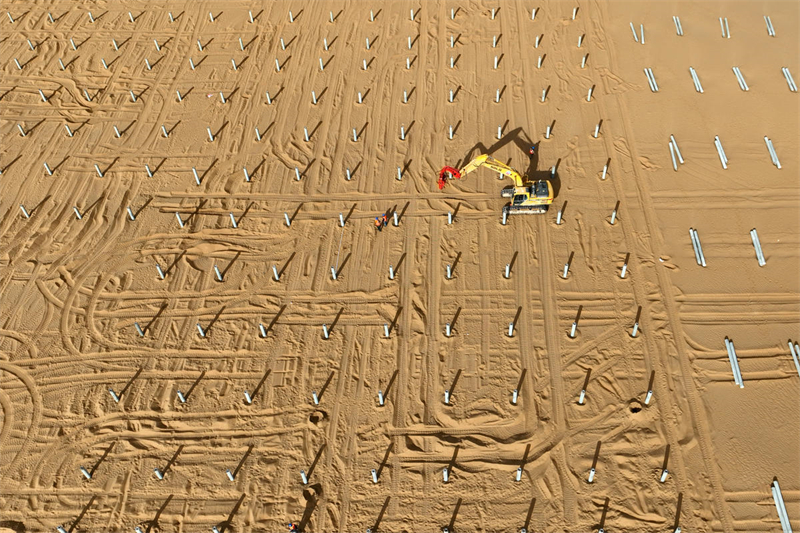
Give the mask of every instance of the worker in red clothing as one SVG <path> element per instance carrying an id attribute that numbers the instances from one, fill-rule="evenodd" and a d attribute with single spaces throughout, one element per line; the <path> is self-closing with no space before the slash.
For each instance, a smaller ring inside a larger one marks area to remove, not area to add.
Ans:
<path id="1" fill-rule="evenodd" d="M 388 224 L 388 214 L 386 213 L 385 212 L 382 216 L 382 224 L 385 228 Z"/>
<path id="2" fill-rule="evenodd" d="M 382 231 L 383 225 L 382 219 L 380 217 L 376 217 L 374 221 L 374 224 L 377 231 Z"/>
<path id="3" fill-rule="evenodd" d="M 289 531 L 292 532 L 299 532 L 299 528 L 298 525 L 292 522 L 288 524 Z"/>

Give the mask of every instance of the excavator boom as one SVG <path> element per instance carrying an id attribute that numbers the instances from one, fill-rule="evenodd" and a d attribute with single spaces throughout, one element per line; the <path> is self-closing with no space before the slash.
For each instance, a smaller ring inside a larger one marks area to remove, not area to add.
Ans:
<path id="1" fill-rule="evenodd" d="M 465 165 L 459 172 L 461 176 L 463 176 L 477 169 L 482 166 L 485 166 L 498 173 L 511 178 L 514 183 L 514 186 L 519 187 L 523 186 L 524 184 L 523 180 L 519 173 L 512 168 L 504 164 L 500 161 L 486 154 L 477 157 Z"/>

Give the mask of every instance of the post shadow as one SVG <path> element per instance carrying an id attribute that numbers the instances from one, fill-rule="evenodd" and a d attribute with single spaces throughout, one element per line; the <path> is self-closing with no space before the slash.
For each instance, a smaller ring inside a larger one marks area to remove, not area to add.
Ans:
<path id="1" fill-rule="evenodd" d="M 135 216 L 137 216 L 152 202 L 153 198 L 151 195 L 140 207 L 135 213 Z"/>
<path id="2" fill-rule="evenodd" d="M 281 68 L 282 71 L 284 68 L 292 58 L 292 57 L 293 56 L 289 55 L 280 66 Z"/>
<path id="3" fill-rule="evenodd" d="M 355 177 L 356 173 L 360 167 L 362 163 L 362 161 L 358 161 L 355 166 L 351 172 L 351 177 Z"/>
<path id="4" fill-rule="evenodd" d="M 382 471 L 387 463 L 388 463 L 388 459 L 393 448 L 393 442 L 390 442 L 389 446 L 388 446 L 384 456 L 376 472 L 378 478 L 380 478 Z"/>
<path id="5" fill-rule="evenodd" d="M 416 87 L 416 85 L 409 90 L 407 95 L 408 99 L 410 99 L 415 91 Z"/>
<path id="6" fill-rule="evenodd" d="M 462 252 L 459 251 L 454 259 L 451 271 L 451 274 L 454 274 L 457 266 L 459 262 L 462 255 Z"/>
<path id="7" fill-rule="evenodd" d="M 286 261 L 280 271 L 278 276 L 279 278 L 283 275 L 291 261 L 292 261 L 296 254 L 296 251 L 293 251 L 292 253 Z"/>
<path id="8" fill-rule="evenodd" d="M 535 497 L 531 499 L 531 500 L 524 524 L 524 528 L 527 530 L 529 527 L 533 512 L 536 503 L 536 499 Z"/>
<path id="9" fill-rule="evenodd" d="M 453 217 L 454 221 L 462 204 L 459 202 L 454 210 L 452 214 L 452 219 Z"/>
<path id="10" fill-rule="evenodd" d="M 215 138 L 219 136 L 224 129 L 228 126 L 229 122 L 230 121 L 225 120 L 219 129 L 213 134 Z M 214 161 L 215 163 L 216 161 L 216 157 Z"/>
<path id="11" fill-rule="evenodd" d="M 109 172 L 114 165 L 118 162 L 119 158 L 120 157 L 115 157 L 105 170 L 104 169 L 103 174 L 105 174 Z"/>
<path id="12" fill-rule="evenodd" d="M 63 166 L 70 157 L 68 153 L 59 163 L 52 168 L 52 172 L 54 173 L 62 166 Z"/>
<path id="13" fill-rule="evenodd" d="M 343 271 L 345 266 L 349 260 L 353 253 L 349 252 L 342 262 L 342 263 L 336 271 L 337 273 L 337 278 L 341 276 L 342 271 Z"/>
<path id="14" fill-rule="evenodd" d="M 82 510 L 78 516 L 69 529 L 69 533 L 72 533 L 78 524 L 82 519 L 95 500 L 97 495 L 92 495 L 89 501 L 86 506 L 84 506 Z"/>
<path id="15" fill-rule="evenodd" d="M 251 444 L 250 444 L 247 450 L 244 454 L 242 458 L 233 472 L 233 476 L 235 479 L 237 475 L 241 469 L 247 458 L 248 458 L 252 451 L 255 445 Z"/>
<path id="16" fill-rule="evenodd" d="M 171 468 L 177 459 L 179 455 L 182 451 L 184 447 L 184 445 L 180 445 L 172 457 L 167 463 L 162 472 L 162 475 L 166 475 L 167 471 Z"/>
<path id="17" fill-rule="evenodd" d="M 398 320 L 399 317 L 404 307 L 400 306 L 399 306 L 393 319 L 389 326 L 390 331 L 394 329 Z"/>
<path id="18" fill-rule="evenodd" d="M 599 525 L 600 530 L 604 529 L 604 525 L 607 514 L 609 502 L 610 501 L 608 497 L 606 497 L 604 501 L 604 503 L 601 517 Z"/>
<path id="19" fill-rule="evenodd" d="M 358 133 L 357 137 L 361 138 L 366 129 L 369 124 L 369 122 L 367 121 L 362 128 Z"/>
<path id="20" fill-rule="evenodd" d="M 531 445 L 530 446 L 530 443 L 527 444 L 521 460 L 521 465 L 523 465 L 524 466 L 527 462 L 528 457 L 530 450 Z"/>
<path id="21" fill-rule="evenodd" d="M 367 96 L 370 92 L 371 88 L 367 88 L 363 94 L 362 95 L 362 101 L 366 100 Z"/>
<path id="22" fill-rule="evenodd" d="M 460 507 L 462 503 L 462 498 L 459 497 L 455 506 L 451 519 L 449 523 L 448 528 L 449 532 L 454 530 L 454 526 Z"/>
<path id="23" fill-rule="evenodd" d="M 330 328 L 329 329 L 329 333 L 332 333 L 342 314 L 345 307 L 341 307 L 343 308 L 340 308 L 331 324 Z"/>
<path id="24" fill-rule="evenodd" d="M 193 383 L 187 392 L 184 396 L 184 399 L 187 401 L 196 387 L 200 382 L 205 375 L 207 370 L 203 370 L 199 376 Z"/>
<path id="25" fill-rule="evenodd" d="M 512 256 L 512 258 L 509 264 L 509 269 L 510 271 L 513 270 L 514 265 L 518 256 L 518 251 L 515 251 Z"/>
<path id="26" fill-rule="evenodd" d="M 322 120 L 320 120 L 317 124 L 311 131 L 309 134 L 309 140 L 313 138 L 316 132 L 322 124 Z M 321 99 L 321 94 L 320 97 Z"/>
<path id="27" fill-rule="evenodd" d="M 318 399 L 320 402 L 324 393 L 328 387 L 334 375 L 335 371 L 331 371 L 326 381 L 323 385 L 318 395 Z"/>
<path id="28" fill-rule="evenodd" d="M 352 215 L 357 204 L 355 202 L 351 207 L 348 213 L 344 218 L 344 222 L 345 224 L 348 222 Z"/>
<path id="29" fill-rule="evenodd" d="M 246 207 L 242 214 L 238 220 L 237 222 L 237 226 L 241 224 L 247 214 L 254 204 L 254 202 L 250 202 Z M 226 270 L 227 272 L 227 267 Z"/>
<path id="30" fill-rule="evenodd" d="M 21 159 L 22 155 L 20 154 L 19 154 L 1 170 L 4 175 L 10 167 L 20 159 Z"/>
<path id="31" fill-rule="evenodd" d="M 323 68 L 327 68 L 328 66 L 332 61 L 335 56 L 335 54 L 331 54 L 329 58 L 323 64 Z M 329 44 L 329 50 L 332 45 L 336 38 L 334 38 Z"/>
<path id="32" fill-rule="evenodd" d="M 400 257 L 395 268 L 395 272 L 398 272 L 406 256 L 406 255 L 405 251 Z"/>
<path id="33" fill-rule="evenodd" d="M 307 474 L 307 478 L 310 478 L 318 462 L 322 455 L 322 454 L 326 447 L 326 443 L 323 443 L 316 453 L 315 457 L 310 466 Z"/>
<path id="34" fill-rule="evenodd" d="M 242 494 L 239 499 L 233 508 L 226 521 L 224 521 L 221 525 L 220 533 L 224 533 L 227 529 L 230 524 L 237 513 L 246 495 L 247 494 L 243 493 Z"/>
<path id="35" fill-rule="evenodd" d="M 226 100 L 230 101 L 233 97 L 239 90 L 239 86 L 238 86 L 234 88 L 234 89 L 226 98 Z M 240 66 L 244 63 L 247 58 L 244 58 L 239 65 Z M 226 125 L 224 123 L 223 127 Z"/>
<path id="36" fill-rule="evenodd" d="M 455 330 L 455 325 L 460 314 L 462 308 L 459 306 L 457 309 L 451 322 L 451 330 Z"/>
<path id="37" fill-rule="evenodd" d="M 449 390 L 450 390 L 451 397 L 454 394 L 456 387 L 457 384 L 462 372 L 463 371 L 459 368 L 456 373 L 453 380 Z M 454 453 L 454 458 L 453 462 L 454 462 L 457 451 L 455 455 Z"/>
<path id="38" fill-rule="evenodd" d="M 270 374 L 271 373 L 271 369 L 267 369 L 265 373 L 253 391 L 250 398 L 254 400 L 257 394 L 258 393 Z"/>
<path id="39" fill-rule="evenodd" d="M 522 311 L 522 307 L 520 305 L 517 310 L 514 318 L 512 323 L 515 329 L 517 324 Z"/>
<path id="40" fill-rule="evenodd" d="M 597 444 L 592 464 L 592 468 L 595 469 L 599 458 L 600 449 L 601 445 L 601 441 L 598 441 Z"/>
<path id="41" fill-rule="evenodd" d="M 582 390 L 586 390 L 588 386 L 589 380 L 590 382 L 591 373 L 592 369 L 590 367 L 587 371 L 587 372 L 585 380 L 583 384 Z M 598 441 L 598 445 L 599 447 L 599 443 Z"/>
<path id="42" fill-rule="evenodd" d="M 232 266 L 238 259 L 241 255 L 242 253 L 241 251 L 237 251 L 235 255 L 222 272 L 223 279 L 224 277 Z"/>
<path id="43" fill-rule="evenodd" d="M 45 122 L 46 119 L 43 119 L 41 120 L 28 129 L 27 134 L 29 134 L 35 131 L 41 124 Z"/>
<path id="44" fill-rule="evenodd" d="M 226 307 L 227 306 L 223 306 L 217 313 L 210 323 L 208 325 L 206 329 L 206 334 L 208 334 L 215 323 L 217 322 L 221 315 L 224 311 Z"/>
<path id="45" fill-rule="evenodd" d="M 300 202 L 297 207 L 293 214 L 292 214 L 289 221 L 293 223 L 296 217 L 301 209 L 303 205 L 303 202 Z"/>
<path id="46" fill-rule="evenodd" d="M 679 527 L 680 517 L 682 505 L 682 491 L 678 496 L 676 508 L 676 513 L 674 523 L 672 529 L 674 532 Z"/>
<path id="47" fill-rule="evenodd" d="M 218 160 L 218 158 L 214 158 L 211 163 L 205 170 L 200 177 L 201 181 L 201 182 L 205 180 L 205 178 L 213 167 L 217 164 Z M 205 204 L 205 199 L 202 200 L 201 204 Z M 221 127 L 220 132 L 222 129 Z M 199 211 L 199 206 L 198 209 Z"/>
<path id="48" fill-rule="evenodd" d="M 175 130 L 181 122 L 181 120 L 179 120 L 167 131 L 168 135 L 171 135 Z M 184 97 L 185 99 L 185 94 Z"/>
<path id="49" fill-rule="evenodd" d="M 48 194 L 35 206 L 30 210 L 30 216 L 33 217 L 40 207 L 44 205 L 51 197 L 52 195 Z"/>
<path id="50" fill-rule="evenodd" d="M 145 334 L 149 331 L 156 320 L 161 316 L 168 306 L 168 302 L 163 302 L 158 311 L 148 323 L 143 330 Z"/>
<path id="51" fill-rule="evenodd" d="M 163 59 L 165 57 L 162 55 L 153 63 L 151 63 L 151 69 L 155 68 Z"/>
<path id="52" fill-rule="evenodd" d="M 109 447 L 104 450 L 104 452 L 99 459 L 91 469 L 90 472 L 90 477 L 93 477 L 96 471 L 100 465 L 106 458 L 109 454 L 116 443 L 117 442 L 112 442 Z"/>
<path id="53" fill-rule="evenodd" d="M 317 505 L 318 501 L 316 493 L 311 493 L 307 499 L 306 507 L 304 511 L 303 515 L 298 526 L 299 531 L 305 531 L 306 527 L 310 521 L 312 515 Z"/>
<path id="54" fill-rule="evenodd" d="M 278 311 L 271 321 L 267 328 L 266 329 L 266 333 L 269 334 L 269 333 L 275 324 L 286 308 L 286 305 L 283 305 Z"/>
<path id="55" fill-rule="evenodd" d="M 92 211 L 93 208 L 99 204 L 102 199 L 103 201 L 103 195 L 101 195 L 91 204 L 86 208 L 82 214 L 84 218 L 88 213 Z"/>
<path id="56" fill-rule="evenodd" d="M 143 369 L 141 366 L 127 383 L 117 397 L 122 398 L 125 393 L 130 387 L 137 377 L 142 373 Z"/>
<path id="57" fill-rule="evenodd" d="M 183 250 L 170 265 L 165 272 L 165 276 L 169 274 L 169 273 L 186 254 L 186 250 Z"/>
<path id="58" fill-rule="evenodd" d="M 371 530 L 373 533 L 377 533 L 379 526 L 388 507 L 390 500 L 390 496 L 387 496 L 375 522 Z"/>
<path id="59" fill-rule="evenodd" d="M 162 505 L 158 510 L 153 520 L 149 522 L 147 529 L 146 528 L 146 533 L 150 533 L 154 525 L 156 526 L 158 525 L 158 521 L 161 515 L 173 497 L 175 495 L 170 494 Z"/>
<path id="60" fill-rule="evenodd" d="M 393 384 L 394 384 L 397 374 L 398 376 L 398 371 L 399 370 L 395 369 L 388 383 L 384 394 L 385 398 L 388 398 L 391 389 Z"/>
<path id="61" fill-rule="evenodd" d="M 453 132 L 454 136 L 456 134 L 462 122 L 461 119 L 459 119 L 454 127 Z"/>
<path id="62" fill-rule="evenodd" d="M 527 372 L 527 368 L 523 368 L 521 372 L 519 380 L 516 388 L 518 392 L 521 392 L 525 377 Z"/>
<path id="63" fill-rule="evenodd" d="M 79 124 L 73 131 L 73 134 L 76 134 L 89 124 L 89 120 L 87 119 Z"/>
<path id="64" fill-rule="evenodd" d="M 670 446 L 671 445 L 667 444 L 666 447 L 664 459 L 662 467 L 662 471 L 667 469 L 669 457 L 670 450 Z"/>
<path id="65" fill-rule="evenodd" d="M 307 164 L 303 171 L 302 170 L 301 174 L 303 177 L 307 176 L 308 172 L 313 164 L 316 162 L 316 158 L 312 158 Z"/>

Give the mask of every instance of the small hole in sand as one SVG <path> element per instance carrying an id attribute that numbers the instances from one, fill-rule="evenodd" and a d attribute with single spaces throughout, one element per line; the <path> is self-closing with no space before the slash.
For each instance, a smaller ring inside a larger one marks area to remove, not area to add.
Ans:
<path id="1" fill-rule="evenodd" d="M 639 413 L 643 408 L 642 404 L 637 400 L 632 400 L 629 404 L 629 409 L 631 413 Z"/>
<path id="2" fill-rule="evenodd" d="M 312 413 L 309 418 L 309 421 L 313 424 L 317 425 L 321 422 L 326 419 L 327 415 L 324 411 L 317 410 Z"/>

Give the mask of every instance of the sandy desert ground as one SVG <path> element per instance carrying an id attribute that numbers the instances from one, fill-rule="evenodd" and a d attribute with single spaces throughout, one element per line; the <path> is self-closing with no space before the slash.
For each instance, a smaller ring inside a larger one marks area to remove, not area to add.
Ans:
<path id="1" fill-rule="evenodd" d="M 0 2 L 0 180 L 0 292 L 0 531 L 97 532 L 284 532 L 291 520 L 308 532 L 550 531 L 669 532 L 782 531 L 770 484 L 778 478 L 791 526 L 800 529 L 800 378 L 787 342 L 800 338 L 800 105 L 781 68 L 800 81 L 800 6 L 795 2 L 300 1 Z M 537 179 L 552 177 L 556 196 L 548 214 L 501 219 L 500 188 L 510 184 L 484 168 L 439 190 L 435 180 L 443 165 L 461 165 L 485 152 Z M 734 341 L 744 387 L 736 386 L 724 338 Z M 688 229 L 697 229 L 707 266 L 697 264 Z M 673 170 L 669 135 L 673 134 L 685 163 Z M 766 263 L 760 267 L 749 232 L 756 227 Z M 372 220 L 386 211 L 391 223 L 379 234 Z M 713 141 L 718 135 L 729 162 L 724 170 Z M 771 138 L 782 168 L 772 162 L 764 137 Z M 732 68 L 739 67 L 749 89 L 741 89 Z M 644 68 L 651 68 L 659 89 L 651 90 Z M 729 37 L 722 37 L 718 17 L 728 18 Z M 704 92 L 697 92 L 689 68 L 695 68 Z M 652 373 L 652 399 L 644 405 Z"/>

